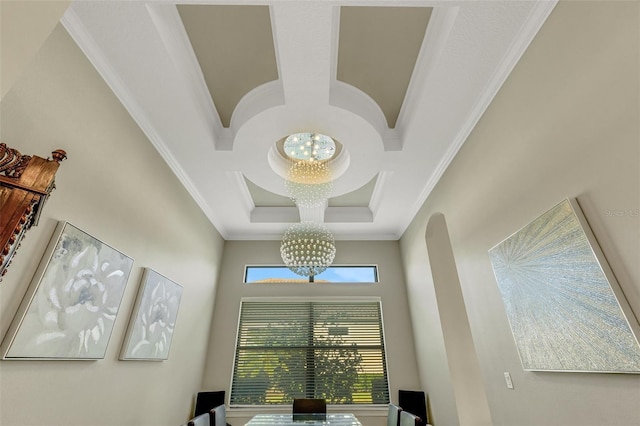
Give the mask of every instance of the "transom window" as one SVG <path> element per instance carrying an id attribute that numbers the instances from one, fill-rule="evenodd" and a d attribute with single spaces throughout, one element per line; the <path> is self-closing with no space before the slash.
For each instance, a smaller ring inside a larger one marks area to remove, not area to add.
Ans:
<path id="1" fill-rule="evenodd" d="M 378 283 L 378 273 L 376 265 L 350 265 L 340 266 L 332 265 L 323 272 L 313 277 L 313 282 L 318 283 Z M 250 265 L 245 267 L 245 271 L 244 282 L 253 284 L 264 283 L 299 282 L 311 282 L 310 278 L 300 276 L 294 273 L 285 266 Z"/>
<path id="2" fill-rule="evenodd" d="M 284 301 L 279 299 L 271 301 L 242 300 L 230 399 L 230 405 L 274 405 L 291 404 L 294 398 L 325 398 L 328 404 L 389 404 L 389 396 L 380 301 L 365 300 L 361 301 Z"/>

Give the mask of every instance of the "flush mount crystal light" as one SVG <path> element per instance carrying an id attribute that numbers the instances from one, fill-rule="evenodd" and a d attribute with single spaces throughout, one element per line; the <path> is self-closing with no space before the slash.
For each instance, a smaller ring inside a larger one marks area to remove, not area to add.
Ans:
<path id="1" fill-rule="evenodd" d="M 336 251 L 334 237 L 324 224 L 316 222 L 302 222 L 292 225 L 285 233 L 281 245 L 281 256 L 286 266 L 295 273 L 302 276 L 312 277 L 326 270 L 332 264 Z"/>
<path id="2" fill-rule="evenodd" d="M 289 136 L 285 139 L 283 148 L 288 157 L 295 160 L 312 161 L 320 161 L 327 160 L 333 157 L 336 151 L 336 145 L 332 138 L 323 134 L 307 132 L 305 133 L 296 133 Z"/>

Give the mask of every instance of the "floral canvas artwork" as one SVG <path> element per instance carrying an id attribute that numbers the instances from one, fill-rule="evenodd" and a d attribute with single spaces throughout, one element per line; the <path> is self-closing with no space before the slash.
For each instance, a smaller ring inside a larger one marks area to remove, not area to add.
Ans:
<path id="1" fill-rule="evenodd" d="M 133 263 L 132 259 L 67 222 L 60 222 L 31 285 L 5 338 L 2 347 L 3 359 L 103 359 L 105 353 Z"/>
<path id="2" fill-rule="evenodd" d="M 151 269 L 146 268 L 143 277 L 138 296 L 123 349 L 121 360 L 167 360 L 176 322 L 182 291 L 182 287 L 174 282 Z"/>

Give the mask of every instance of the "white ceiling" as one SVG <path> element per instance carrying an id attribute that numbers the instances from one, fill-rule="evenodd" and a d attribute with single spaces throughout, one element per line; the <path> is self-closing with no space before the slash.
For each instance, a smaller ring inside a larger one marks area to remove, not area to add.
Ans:
<path id="1" fill-rule="evenodd" d="M 444 1 L 390 0 L 294 1 L 290 0 L 252 1 L 252 5 L 268 6 L 278 78 L 251 89 L 236 105 L 227 128 L 223 126 L 176 4 L 243 5 L 241 1 L 168 0 L 126 1 L 77 1 L 67 10 L 62 23 L 223 237 L 230 240 L 280 239 L 285 229 L 301 217 L 295 205 L 257 202 L 267 194 L 275 199 L 286 196 L 283 180 L 286 162 L 274 147 L 276 142 L 291 133 L 310 130 L 332 136 L 344 146 L 340 157 L 334 161 L 334 194 L 340 202 L 319 213 L 337 239 L 399 239 L 555 5 L 556 1 Z M 382 108 L 368 93 L 337 79 L 341 6 L 433 7 L 395 127 L 390 128 Z M 359 194 L 360 201 L 349 206 L 350 194 Z M 368 189 L 367 203 L 362 204 L 362 188 Z"/>

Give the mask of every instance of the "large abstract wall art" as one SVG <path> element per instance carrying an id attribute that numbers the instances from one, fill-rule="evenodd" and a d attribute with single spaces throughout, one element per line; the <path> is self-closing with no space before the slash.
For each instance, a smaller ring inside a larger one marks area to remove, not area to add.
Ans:
<path id="1" fill-rule="evenodd" d="M 56 231 L 2 344 L 2 359 L 36 360 L 41 359 L 83 359 L 90 360 L 104 358 L 105 353 L 133 263 L 132 259 L 67 222 L 60 222 Z"/>
<path id="2" fill-rule="evenodd" d="M 164 360 L 168 359 L 170 348 L 182 293 L 182 287 L 176 283 L 147 267 L 144 272 L 138 296 L 121 355 L 121 360 Z"/>
<path id="3" fill-rule="evenodd" d="M 577 202 L 572 199 L 566 199 L 488 251 L 517 348 L 524 370 L 543 371 L 621 373 L 640 373 L 640 347 L 638 340 L 640 327 L 598 245 Z"/>

